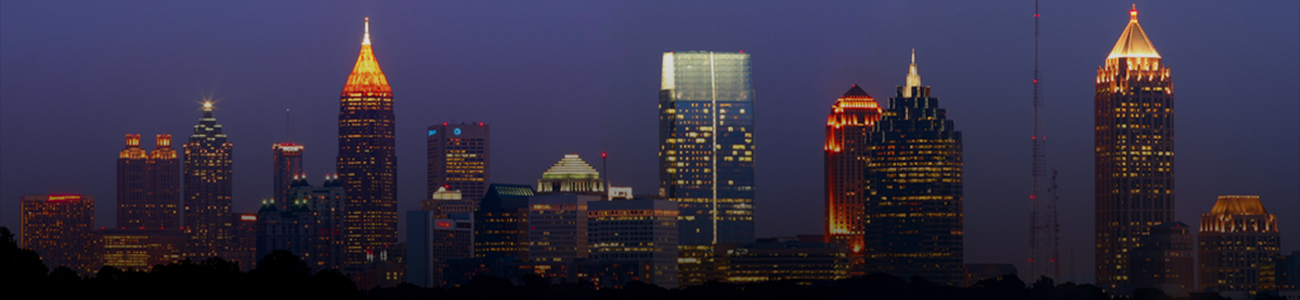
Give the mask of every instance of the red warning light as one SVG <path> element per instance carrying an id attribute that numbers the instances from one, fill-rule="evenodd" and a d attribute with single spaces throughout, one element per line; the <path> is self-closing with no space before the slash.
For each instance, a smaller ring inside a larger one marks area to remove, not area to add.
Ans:
<path id="1" fill-rule="evenodd" d="M 606 152 L 602 152 L 601 155 L 602 158 L 606 158 L 607 157 L 607 153 Z"/>

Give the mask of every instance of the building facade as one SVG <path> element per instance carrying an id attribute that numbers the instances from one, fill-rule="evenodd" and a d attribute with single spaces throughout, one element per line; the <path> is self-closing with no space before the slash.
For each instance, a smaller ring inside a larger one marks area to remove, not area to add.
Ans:
<path id="1" fill-rule="evenodd" d="M 719 245 L 717 263 L 722 281 L 733 283 L 745 283 L 786 280 L 807 284 L 815 282 L 828 282 L 849 278 L 850 258 L 850 250 L 836 243 L 808 242 L 785 238 L 768 238 L 745 244 L 731 244 Z"/>
<path id="2" fill-rule="evenodd" d="M 1134 249 L 1131 255 L 1129 270 L 1132 270 L 1132 286 L 1136 288 L 1153 288 L 1160 289 L 1170 296 L 1182 297 L 1195 290 L 1195 248 L 1191 227 L 1181 222 L 1171 222 L 1150 227 L 1148 234 L 1141 237 L 1139 246 Z"/>
<path id="3" fill-rule="evenodd" d="M 1275 288 L 1276 280 L 1275 258 L 1280 255 L 1280 234 L 1278 230 L 1277 216 L 1266 211 L 1258 196 L 1227 195 L 1219 196 L 1210 213 L 1202 214 L 1200 228 L 1198 235 L 1199 265 L 1199 289 L 1218 292 L 1237 291 L 1253 294 L 1261 290 L 1271 290 Z"/>
<path id="4" fill-rule="evenodd" d="M 588 203 L 602 200 L 600 196 L 592 195 L 565 193 L 553 193 L 551 194 L 540 194 L 529 198 L 528 224 L 529 228 L 529 260 L 537 262 L 569 262 L 587 258 L 589 254 L 588 235 Z"/>
<path id="5" fill-rule="evenodd" d="M 96 247 L 97 243 L 94 230 L 94 200 L 93 196 L 75 195 L 26 195 L 21 197 L 21 218 L 20 223 L 21 247 L 35 251 L 41 258 L 43 262 L 51 271 L 60 266 L 65 266 L 81 274 L 91 274 L 100 268 L 100 259 Z"/>
<path id="6" fill-rule="evenodd" d="M 102 250 L 102 262 L 104 266 L 111 266 L 123 270 L 133 270 L 149 271 L 155 265 L 164 265 L 181 260 L 185 241 L 184 232 L 179 229 L 140 229 L 104 229 L 99 232 Z"/>
<path id="7" fill-rule="evenodd" d="M 1130 21 L 1097 74 L 1095 101 L 1095 193 L 1096 283 L 1106 291 L 1126 294 L 1131 288 L 1130 256 L 1149 227 L 1173 221 L 1174 203 L 1174 127 L 1172 87 L 1169 68 L 1161 63 L 1161 58 L 1137 21 L 1137 12 L 1135 8 L 1130 13 Z"/>
<path id="8" fill-rule="evenodd" d="M 565 154 L 563 158 L 543 173 L 542 178 L 538 180 L 536 194 L 563 193 L 571 193 L 607 196 L 606 188 L 599 173 L 576 154 Z"/>
<path id="9" fill-rule="evenodd" d="M 203 115 L 184 147 L 184 192 L 185 196 L 184 211 L 184 229 L 188 237 L 186 245 L 186 257 L 201 258 L 218 256 L 229 248 L 231 244 L 232 167 L 232 146 L 213 115 L 213 108 L 211 102 L 203 103 Z"/>
<path id="10" fill-rule="evenodd" d="M 678 209 L 676 203 L 666 200 L 659 199 L 639 198 L 588 202 L 588 214 L 587 221 L 589 258 L 596 260 L 641 262 L 646 269 L 638 280 L 670 289 L 677 287 L 679 279 L 677 269 L 677 236 L 679 232 L 677 227 Z"/>
<path id="11" fill-rule="evenodd" d="M 480 122 L 472 123 L 430 125 L 427 129 L 427 194 L 432 194 L 440 188 L 461 191 L 463 198 L 477 202 L 484 196 L 491 181 L 490 172 L 490 126 Z"/>
<path id="12" fill-rule="evenodd" d="M 287 201 L 289 197 L 288 192 L 294 182 L 294 178 L 303 174 L 303 167 L 302 162 L 305 146 L 294 143 L 285 142 L 272 144 L 273 156 L 273 199 L 279 211 L 287 211 L 292 201 Z"/>
<path id="13" fill-rule="evenodd" d="M 865 208 L 864 239 L 864 265 L 871 272 L 879 271 L 906 278 L 916 274 L 937 283 L 955 285 L 963 282 L 963 169 L 961 132 L 957 131 L 953 120 L 947 119 L 946 110 L 939 108 L 938 98 L 931 97 L 930 86 L 921 86 L 914 53 L 906 85 L 900 86 L 871 134 L 871 159 L 868 164 L 867 177 L 872 189 Z"/>
<path id="14" fill-rule="evenodd" d="M 395 153 L 393 99 L 392 90 L 375 57 L 369 38 L 367 17 L 366 28 L 359 56 L 341 94 L 339 121 L 339 149 L 337 163 L 338 175 L 347 195 L 345 214 L 345 265 L 358 266 L 368 263 L 369 258 L 377 257 L 377 251 L 397 242 L 397 210 L 396 189 L 397 163 Z"/>
<path id="15" fill-rule="evenodd" d="M 474 252 L 475 258 L 482 258 L 486 261 L 504 261 L 529 260 L 529 198 L 536 195 L 530 185 L 491 184 L 474 215 L 475 223 Z"/>
<path id="16" fill-rule="evenodd" d="M 150 153 L 140 147 L 140 135 L 129 133 L 126 137 L 126 148 L 120 152 L 117 167 L 117 228 L 152 229 L 180 229 L 180 162 L 176 151 L 170 147 L 171 136 L 167 134 L 156 135 L 156 148 Z"/>
<path id="17" fill-rule="evenodd" d="M 447 267 L 447 260 L 474 258 L 474 227 L 471 213 L 453 213 L 439 217 L 432 210 L 407 211 L 407 228 L 411 229 L 407 235 L 408 259 L 406 271 L 407 281 L 423 287 L 442 287 L 448 284 L 445 274 Z"/>
<path id="18" fill-rule="evenodd" d="M 826 142 L 824 146 L 825 216 L 825 232 L 826 242 L 835 242 L 857 253 L 863 249 L 863 231 L 865 207 L 871 186 L 867 180 L 866 171 L 871 158 L 870 153 L 870 134 L 883 111 L 871 96 L 855 84 L 835 102 L 828 118 L 826 129 Z"/>

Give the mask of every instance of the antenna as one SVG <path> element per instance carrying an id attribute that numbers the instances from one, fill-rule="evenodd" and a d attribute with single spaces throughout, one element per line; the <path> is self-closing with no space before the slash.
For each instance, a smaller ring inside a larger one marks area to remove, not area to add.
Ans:
<path id="1" fill-rule="evenodd" d="M 285 141 L 288 142 L 290 141 L 289 136 L 290 138 L 290 109 L 286 108 L 285 114 L 286 118 L 286 136 Z"/>
<path id="2" fill-rule="evenodd" d="M 1039 3 L 1035 0 L 1034 19 L 1034 56 L 1033 87 L 1033 134 L 1031 138 L 1032 144 L 1031 191 L 1030 200 L 1031 204 L 1030 249 L 1030 277 L 1035 280 L 1042 276 L 1047 276 L 1055 279 L 1059 277 L 1059 225 L 1056 217 L 1056 203 L 1058 199 L 1055 193 L 1056 187 L 1055 183 L 1056 171 L 1052 170 L 1050 188 L 1048 184 L 1046 138 L 1043 134 L 1043 106 L 1040 64 L 1040 54 Z"/>
<path id="3" fill-rule="evenodd" d="M 608 194 L 611 190 L 609 184 L 609 175 L 607 165 L 607 152 L 601 152 L 602 164 L 602 173 L 604 173 L 604 189 L 606 190 L 607 198 L 609 198 Z M 607 200 L 612 200 L 611 198 Z"/>

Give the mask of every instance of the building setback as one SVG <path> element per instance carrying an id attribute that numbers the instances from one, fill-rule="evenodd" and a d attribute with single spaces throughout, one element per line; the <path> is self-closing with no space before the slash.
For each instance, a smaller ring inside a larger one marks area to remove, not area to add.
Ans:
<path id="1" fill-rule="evenodd" d="M 1097 74 L 1095 100 L 1095 191 L 1096 283 L 1106 291 L 1127 294 L 1133 289 L 1131 280 L 1137 275 L 1130 272 L 1130 258 L 1142 235 L 1147 235 L 1149 227 L 1174 221 L 1174 138 L 1173 100 L 1170 72 L 1137 21 L 1137 10 L 1132 9 L 1128 24 Z"/>
<path id="2" fill-rule="evenodd" d="M 359 57 L 341 93 L 339 120 L 339 147 L 337 165 L 338 174 L 347 196 L 345 212 L 345 264 L 350 267 L 359 267 L 368 263 L 375 258 L 387 257 L 380 252 L 397 243 L 397 210 L 396 189 L 397 163 L 395 155 L 393 97 L 392 91 L 375 57 L 370 41 L 368 19 Z"/>
<path id="3" fill-rule="evenodd" d="M 867 180 L 872 186 L 865 210 L 864 239 L 864 263 L 869 272 L 879 271 L 906 278 L 917 274 L 939 284 L 957 285 L 964 281 L 963 258 L 963 170 L 961 133 L 955 129 L 954 123 L 938 105 L 938 98 L 931 97 L 929 86 L 921 86 L 914 53 L 906 85 L 900 86 L 871 134 L 871 160 L 868 165 Z"/>
<path id="4" fill-rule="evenodd" d="M 21 247 L 35 251 L 41 258 L 43 262 L 51 271 L 60 266 L 65 266 L 83 275 L 92 274 L 100 268 L 99 252 L 95 250 L 94 213 L 94 200 L 93 196 L 73 195 L 26 195 L 21 197 L 21 218 L 20 223 Z"/>
<path id="5" fill-rule="evenodd" d="M 203 103 L 203 115 L 184 147 L 184 192 L 185 196 L 184 229 L 187 235 L 186 256 L 199 259 L 208 257 L 219 256 L 231 247 L 232 163 L 232 145 L 213 116 L 213 108 L 210 102 Z"/>
<path id="6" fill-rule="evenodd" d="M 491 182 L 490 171 L 490 126 L 481 122 L 471 123 L 431 125 L 427 127 L 427 188 L 426 195 L 430 195 L 441 188 L 460 191 L 463 198 L 477 202 L 486 194 L 488 186 Z"/>
<path id="7" fill-rule="evenodd" d="M 883 112 L 874 99 L 857 85 L 853 86 L 835 102 L 828 118 L 826 129 L 826 142 L 824 146 L 825 216 L 825 241 L 837 243 L 855 252 L 863 250 L 863 234 L 864 216 L 866 201 L 871 191 L 866 175 L 866 170 L 870 161 L 870 134 Z"/>

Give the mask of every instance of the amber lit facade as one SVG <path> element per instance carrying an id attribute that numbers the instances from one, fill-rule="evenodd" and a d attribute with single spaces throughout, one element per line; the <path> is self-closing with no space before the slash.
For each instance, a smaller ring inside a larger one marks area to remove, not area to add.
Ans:
<path id="1" fill-rule="evenodd" d="M 286 143 L 277 143 L 272 145 L 273 153 L 273 198 L 279 211 L 288 211 L 291 201 L 286 201 L 289 199 L 288 192 L 297 176 L 303 175 L 303 167 L 302 162 L 305 146 L 294 143 L 284 142 Z"/>
<path id="2" fill-rule="evenodd" d="M 1253 294 L 1258 291 L 1274 289 L 1276 282 L 1275 259 L 1280 255 L 1280 236 L 1277 215 L 1268 213 L 1260 201 L 1259 196 L 1220 195 L 1210 213 L 1202 214 L 1198 237 L 1199 247 L 1199 289 L 1210 291 L 1243 291 Z"/>
<path id="3" fill-rule="evenodd" d="M 824 147 L 824 165 L 826 224 L 825 233 L 826 241 L 839 244 L 855 252 L 862 251 L 863 224 L 866 200 L 871 189 L 866 180 L 866 171 L 870 159 L 869 136 L 882 112 L 875 99 L 855 84 L 836 101 L 828 118 L 826 130 L 826 143 Z"/>
<path id="4" fill-rule="evenodd" d="M 431 195 L 440 188 L 460 191 L 464 199 L 477 202 L 484 196 L 491 181 L 490 172 L 490 125 L 479 123 L 444 124 L 427 126 L 427 188 L 426 195 Z"/>
<path id="5" fill-rule="evenodd" d="M 478 209 L 474 214 L 474 257 L 489 260 L 504 260 L 509 261 L 522 260 L 527 261 L 529 257 L 529 208 L 528 199 L 536 194 L 529 185 L 491 184 Z"/>
<path id="6" fill-rule="evenodd" d="M 914 55 L 906 85 L 900 86 L 871 134 L 871 159 L 868 165 L 867 184 L 871 186 L 864 217 L 864 259 L 868 272 L 884 272 L 903 277 L 922 276 L 935 283 L 957 285 L 964 280 L 963 257 L 963 170 L 961 133 L 955 129 L 954 121 L 947 119 L 946 110 L 939 108 L 937 98 L 930 96 L 930 86 L 921 86 Z"/>
<path id="7" fill-rule="evenodd" d="M 565 154 L 563 158 L 542 174 L 542 178 L 538 180 L 536 194 L 563 193 L 573 193 L 606 196 L 606 190 L 599 173 L 576 154 Z"/>
<path id="8" fill-rule="evenodd" d="M 130 269 L 148 271 L 155 265 L 172 263 L 182 259 L 183 247 L 186 238 L 182 230 L 175 229 L 106 229 L 100 231 L 103 265 L 115 267 L 122 270 Z"/>
<path id="9" fill-rule="evenodd" d="M 395 123 L 392 91 L 374 55 L 369 37 L 367 17 L 366 30 L 358 59 L 341 93 L 339 121 L 339 147 L 337 165 L 340 181 L 346 193 L 345 225 L 345 265 L 356 266 L 368 263 L 369 258 L 378 258 L 380 250 L 397 243 L 396 157 L 394 147 L 394 133 Z"/>
<path id="10" fill-rule="evenodd" d="M 1130 269 L 1130 256 L 1150 227 L 1173 221 L 1174 203 L 1174 128 L 1172 88 L 1170 73 L 1137 21 L 1136 9 L 1130 11 L 1131 19 L 1103 66 L 1098 69 L 1095 99 L 1095 189 L 1096 279 L 1099 286 L 1108 291 L 1129 292 L 1134 275 Z"/>
<path id="11" fill-rule="evenodd" d="M 212 103 L 205 103 L 203 107 L 203 115 L 184 147 L 184 192 L 185 196 L 184 229 L 188 237 L 186 245 L 188 257 L 198 258 L 218 256 L 229 248 L 231 239 L 230 235 L 232 195 L 232 146 L 214 117 Z"/>
<path id="12" fill-rule="evenodd" d="M 26 195 L 21 197 L 21 239 L 21 247 L 33 250 L 40 256 L 46 266 L 51 270 L 59 266 L 66 266 L 82 274 L 89 274 L 99 269 L 99 258 L 93 229 L 94 221 L 94 198 L 90 196 L 76 195 Z"/>
<path id="13" fill-rule="evenodd" d="M 117 164 L 117 227 L 125 229 L 179 229 L 180 217 L 179 213 L 181 180 L 180 163 L 177 153 L 170 145 L 172 135 L 166 134 L 156 135 L 156 147 L 152 152 L 148 152 L 140 147 L 140 134 L 127 134 L 126 139 L 126 148 L 120 152 Z"/>

